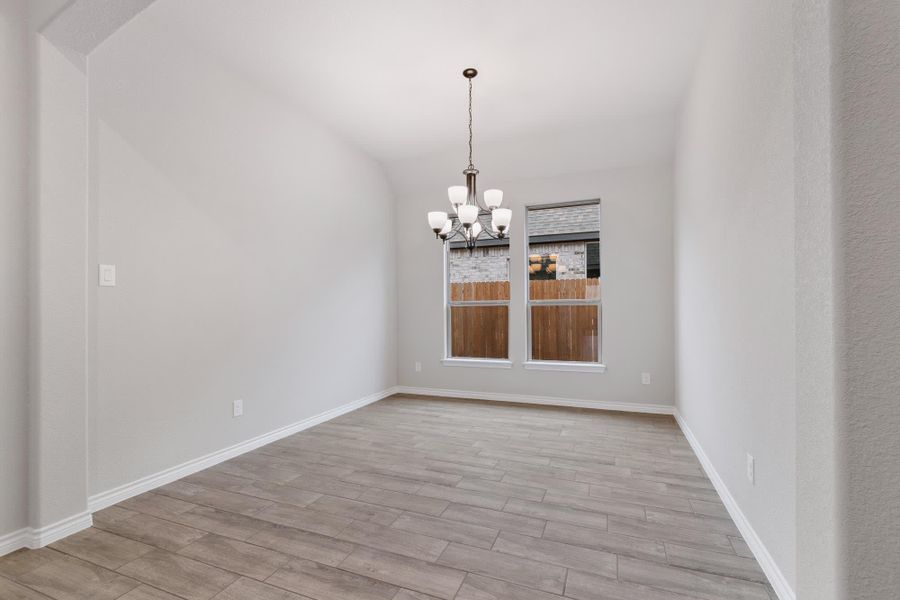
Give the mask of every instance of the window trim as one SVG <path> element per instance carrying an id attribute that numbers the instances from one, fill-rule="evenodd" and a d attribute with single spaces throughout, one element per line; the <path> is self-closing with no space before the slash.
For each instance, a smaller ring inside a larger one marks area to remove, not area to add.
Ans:
<path id="1" fill-rule="evenodd" d="M 552 371 L 575 372 L 579 372 L 602 373 L 606 371 L 606 365 L 601 362 L 554 361 L 532 360 L 527 360 L 522 363 L 524 370 Z"/>
<path id="2" fill-rule="evenodd" d="M 452 357 L 442 358 L 442 365 L 446 366 L 455 367 L 493 368 L 502 369 L 511 369 L 513 362 L 509 359 L 476 358 Z"/>
<path id="3" fill-rule="evenodd" d="M 466 301 L 451 301 L 450 296 L 449 264 L 451 245 L 446 243 L 443 246 L 443 304 L 444 336 L 444 350 L 441 362 L 443 366 L 462 367 L 496 368 L 509 369 L 513 364 L 510 358 L 510 315 L 512 292 L 510 286 L 510 298 L 506 300 Z M 452 324 L 451 309 L 455 306 L 507 306 L 507 358 L 498 358 L 459 357 L 452 355 Z M 507 260 L 511 259 L 513 245 L 509 244 L 509 256 Z"/>
<path id="4" fill-rule="evenodd" d="M 530 300 L 530 292 L 528 262 L 530 239 L 528 231 L 528 211 L 591 205 L 596 204 L 598 208 L 598 240 L 600 251 L 601 279 L 601 291 L 603 275 L 602 262 L 602 239 L 600 233 L 602 222 L 602 199 L 598 198 L 565 202 L 526 205 L 523 225 L 522 248 L 523 261 L 522 266 L 526 320 L 526 359 L 521 363 L 525 370 L 574 371 L 601 373 L 606 372 L 606 366 L 603 360 L 603 351 L 602 290 L 600 299 L 594 300 L 586 299 Z M 570 361 L 549 361 L 532 358 L 532 306 L 543 305 L 596 305 L 598 314 L 598 360 L 594 362 Z"/>

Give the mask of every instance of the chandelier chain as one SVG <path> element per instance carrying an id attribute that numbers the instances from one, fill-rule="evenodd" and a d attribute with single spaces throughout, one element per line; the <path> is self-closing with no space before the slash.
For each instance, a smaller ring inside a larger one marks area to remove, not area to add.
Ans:
<path id="1" fill-rule="evenodd" d="M 472 96 L 472 91 L 473 87 L 472 80 L 471 77 L 468 81 L 468 108 L 469 122 L 468 126 L 469 132 L 469 138 L 468 142 L 469 152 L 469 169 L 474 169 L 473 158 L 473 119 Z"/>

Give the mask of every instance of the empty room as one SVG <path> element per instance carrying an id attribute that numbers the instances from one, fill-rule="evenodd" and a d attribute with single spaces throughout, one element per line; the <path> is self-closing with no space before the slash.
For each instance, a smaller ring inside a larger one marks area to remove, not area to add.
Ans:
<path id="1" fill-rule="evenodd" d="M 885 0 L 0 0 L 0 600 L 897 600 L 900 585 L 900 1 Z"/>

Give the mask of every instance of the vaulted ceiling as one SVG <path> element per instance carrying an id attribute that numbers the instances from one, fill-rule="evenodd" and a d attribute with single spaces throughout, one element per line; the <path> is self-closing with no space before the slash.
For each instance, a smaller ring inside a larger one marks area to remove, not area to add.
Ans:
<path id="1" fill-rule="evenodd" d="M 644 116 L 674 115 L 690 78 L 711 12 L 719 0 L 299 0 L 157 0 L 142 14 L 182 33 L 185 38 L 266 89 L 295 102 L 376 158 L 389 161 L 435 152 L 464 140 L 466 117 L 466 83 L 461 74 L 463 67 L 476 66 L 481 73 L 475 81 L 476 133 L 480 142 L 559 131 L 575 131 L 595 124 Z"/>

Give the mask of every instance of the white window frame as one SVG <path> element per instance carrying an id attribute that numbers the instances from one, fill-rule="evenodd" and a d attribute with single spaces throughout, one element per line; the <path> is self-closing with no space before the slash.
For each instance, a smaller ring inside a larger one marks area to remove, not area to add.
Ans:
<path id="1" fill-rule="evenodd" d="M 513 366 L 509 357 L 510 353 L 510 299 L 494 301 L 450 301 L 450 270 L 449 266 L 450 254 L 450 242 L 444 244 L 443 253 L 443 274 L 444 284 L 443 288 L 444 342 L 444 354 L 441 362 L 444 366 L 459 367 L 492 368 L 509 369 Z M 493 358 L 457 357 L 452 355 L 452 306 L 507 306 L 507 358 L 503 359 Z M 511 244 L 510 247 L 510 257 L 511 259 Z"/>
<path id="2" fill-rule="evenodd" d="M 603 361 L 604 346 L 603 342 L 602 301 L 603 262 L 602 237 L 598 235 L 598 242 L 600 246 L 601 278 L 601 297 L 597 299 L 531 300 L 530 295 L 529 253 L 530 237 L 528 229 L 528 211 L 597 204 L 598 208 L 598 234 L 601 230 L 602 216 L 602 206 L 600 198 L 586 200 L 528 205 L 525 208 L 523 244 L 523 271 L 526 320 L 526 359 L 522 364 L 524 369 L 531 370 L 580 372 L 602 373 L 606 371 L 606 366 Z M 599 346 L 597 362 L 572 361 L 546 361 L 532 358 L 532 307 L 542 305 L 596 305 L 598 314 L 598 342 Z"/>

